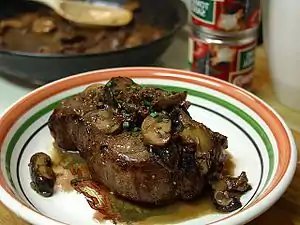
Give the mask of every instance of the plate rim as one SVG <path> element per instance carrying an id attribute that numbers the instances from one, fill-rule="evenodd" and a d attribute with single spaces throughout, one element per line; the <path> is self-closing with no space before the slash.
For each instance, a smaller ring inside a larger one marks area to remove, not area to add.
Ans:
<path id="1" fill-rule="evenodd" d="M 234 98 L 238 101 L 242 100 L 231 96 L 234 95 L 239 95 L 239 98 L 250 101 L 257 104 L 258 103 L 266 110 L 273 114 L 275 118 L 279 121 L 282 126 L 284 132 L 286 132 L 286 140 L 289 144 L 290 156 L 289 164 L 282 175 L 282 179 L 260 200 L 246 210 L 238 213 L 241 217 L 233 217 L 236 213 L 227 217 L 209 224 L 224 224 L 231 218 L 230 224 L 238 224 L 250 221 L 260 215 L 272 206 L 282 195 L 290 183 L 296 170 L 297 154 L 296 144 L 292 135 L 291 131 L 278 113 L 266 103 L 251 93 L 229 83 L 204 75 L 182 70 L 154 67 L 125 67 L 123 68 L 117 68 L 91 71 L 68 77 L 51 83 L 41 87 L 29 93 L 19 100 L 5 111 L 3 115 L 0 119 L 0 127 L 8 124 L 9 116 L 8 115 L 16 110 L 16 108 L 22 106 L 26 101 L 43 92 L 45 94 L 45 90 L 51 90 L 57 93 L 61 93 L 65 91 L 81 85 L 97 82 L 97 76 L 101 76 L 101 80 L 105 80 L 103 76 L 110 77 L 124 73 L 133 73 L 133 71 L 141 73 L 141 78 L 146 78 L 142 76 L 143 72 L 150 74 L 156 79 L 160 79 L 158 75 L 162 75 L 172 80 L 172 76 L 176 75 L 178 79 L 185 77 L 191 79 L 191 82 L 198 80 L 202 84 L 195 84 L 203 87 L 205 82 L 209 86 L 208 88 Z M 5 182 L 1 173 L 0 178 L 0 200 L 15 213 L 30 222 L 41 224 L 51 224 L 60 225 L 65 224 L 33 210 L 13 197 L 14 195 L 6 186 Z M 41 102 L 37 101 L 28 105 L 27 111 Z M 5 139 L 7 132 L 0 136 L 0 144 Z M 53 94 L 49 94 L 40 101 L 45 100 Z M 8 130 L 10 130 L 15 121 L 11 120 L 12 123 Z M 232 95 L 225 88 L 232 90 Z M 253 109 L 243 102 L 249 109 Z M 255 112 L 260 116 L 260 112 Z M 133 77 L 139 78 L 137 75 Z M 61 87 L 58 90 L 57 86 Z M 269 128 L 273 131 L 274 129 Z"/>

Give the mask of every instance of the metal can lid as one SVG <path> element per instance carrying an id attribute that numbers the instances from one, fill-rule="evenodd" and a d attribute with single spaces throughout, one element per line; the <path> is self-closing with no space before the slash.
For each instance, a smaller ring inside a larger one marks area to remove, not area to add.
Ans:
<path id="1" fill-rule="evenodd" d="M 209 33 L 209 34 L 221 37 L 230 38 L 242 38 L 247 37 L 253 35 L 257 35 L 258 31 L 258 27 L 256 27 L 240 31 L 232 32 L 225 32 L 214 30 L 210 28 L 208 28 L 204 26 L 200 26 L 195 24 L 191 24 L 192 29 L 195 30 L 197 31 L 195 32 L 200 32 Z"/>
<path id="2" fill-rule="evenodd" d="M 200 30 L 198 30 L 192 29 L 191 33 L 193 37 L 198 38 L 206 42 L 206 43 L 224 45 L 228 45 L 232 46 L 239 45 L 243 45 L 251 43 L 256 41 L 257 39 L 257 32 L 253 33 L 249 33 L 248 35 L 242 36 L 228 37 L 224 37 L 210 33 L 204 32 Z"/>

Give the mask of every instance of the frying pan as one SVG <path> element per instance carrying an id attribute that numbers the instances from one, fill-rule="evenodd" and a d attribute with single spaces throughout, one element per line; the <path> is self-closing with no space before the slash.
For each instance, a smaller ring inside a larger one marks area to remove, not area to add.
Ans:
<path id="1" fill-rule="evenodd" d="M 138 15 L 139 20 L 158 26 L 167 30 L 167 33 L 162 37 L 152 42 L 131 48 L 104 53 L 90 54 L 75 54 L 71 55 L 30 53 L 6 50 L 0 50 L 0 74 L 11 77 L 20 79 L 32 83 L 44 84 L 64 77 L 92 70 L 116 67 L 133 66 L 142 66 L 153 65 L 156 61 L 165 51 L 171 44 L 176 34 L 183 26 L 187 22 L 188 13 L 185 4 L 180 0 L 140 0 L 142 9 L 140 15 Z M 0 0 L 0 18 L 7 18 L 23 11 L 36 10 L 43 6 L 20 0 L 12 0 L 6 1 Z"/>

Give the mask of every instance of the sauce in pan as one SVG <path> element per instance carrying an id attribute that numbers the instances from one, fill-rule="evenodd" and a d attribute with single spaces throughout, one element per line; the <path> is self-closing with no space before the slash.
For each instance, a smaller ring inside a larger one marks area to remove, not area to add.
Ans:
<path id="1" fill-rule="evenodd" d="M 42 8 L 37 12 L 32 12 L 22 13 L 14 17 L 0 20 L 0 49 L 4 49 L 24 52 L 37 53 L 58 53 L 63 54 L 86 53 L 99 53 L 119 50 L 145 44 L 155 40 L 161 37 L 165 34 L 165 30 L 155 26 L 141 22 L 136 17 L 129 25 L 118 27 L 107 27 L 87 28 L 79 27 L 65 20 L 49 9 Z"/>

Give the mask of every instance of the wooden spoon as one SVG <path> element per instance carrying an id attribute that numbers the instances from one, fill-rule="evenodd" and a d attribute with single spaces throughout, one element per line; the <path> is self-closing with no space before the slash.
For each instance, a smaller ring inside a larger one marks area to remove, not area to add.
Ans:
<path id="1" fill-rule="evenodd" d="M 80 26 L 88 27 L 103 26 L 123 26 L 128 24 L 133 19 L 133 15 L 132 11 L 126 9 L 121 7 L 97 4 L 95 5 L 88 2 L 77 1 L 59 0 L 29 0 L 36 2 L 46 5 L 55 11 L 59 15 L 68 20 Z"/>

